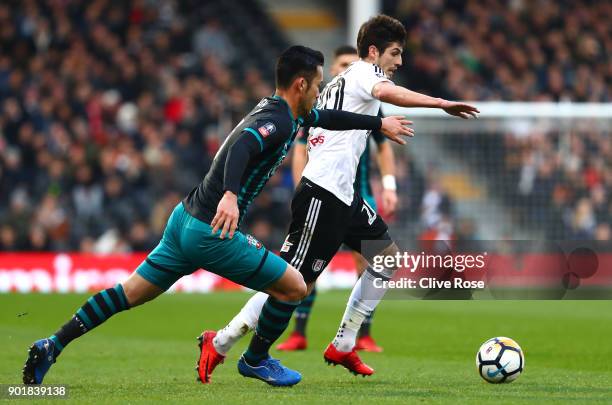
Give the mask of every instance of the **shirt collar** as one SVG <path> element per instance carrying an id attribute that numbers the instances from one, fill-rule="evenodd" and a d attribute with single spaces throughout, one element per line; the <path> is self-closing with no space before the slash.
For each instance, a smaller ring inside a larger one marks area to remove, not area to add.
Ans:
<path id="1" fill-rule="evenodd" d="M 298 122 L 296 123 L 301 124 L 305 121 L 304 120 L 303 118 L 298 116 L 296 120 L 293 115 L 291 109 L 288 104 L 286 100 L 280 96 L 276 94 L 272 96 L 273 99 L 281 101 L 286 106 L 288 113 L 290 117 L 293 122 Z"/>

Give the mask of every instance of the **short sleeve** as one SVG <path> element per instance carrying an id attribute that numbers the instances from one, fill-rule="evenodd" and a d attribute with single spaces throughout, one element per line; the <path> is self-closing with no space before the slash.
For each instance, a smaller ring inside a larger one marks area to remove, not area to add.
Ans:
<path id="1" fill-rule="evenodd" d="M 358 74 L 357 86 L 358 95 L 364 99 L 372 99 L 372 90 L 375 85 L 382 82 L 392 82 L 386 76 L 382 69 L 378 65 L 366 63 L 361 63 L 357 68 L 359 69 Z"/>

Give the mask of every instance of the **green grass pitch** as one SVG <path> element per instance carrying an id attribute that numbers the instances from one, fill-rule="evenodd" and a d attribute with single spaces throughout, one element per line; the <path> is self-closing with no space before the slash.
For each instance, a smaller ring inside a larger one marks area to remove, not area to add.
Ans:
<path id="1" fill-rule="evenodd" d="M 211 385 L 196 383 L 194 367 L 197 356 L 196 336 L 204 329 L 217 329 L 223 326 L 248 298 L 247 293 L 218 293 L 206 295 L 165 295 L 148 304 L 121 314 L 69 346 L 47 376 L 45 383 L 69 385 L 69 403 L 149 403 L 153 402 L 280 403 L 446 403 L 450 404 L 465 403 L 612 403 L 612 301 L 383 301 L 376 314 L 373 333 L 385 350 L 380 354 L 362 354 L 363 358 L 377 370 L 371 378 L 355 377 L 342 368 L 326 366 L 321 353 L 334 334 L 349 291 L 319 293 L 309 328 L 309 350 L 298 353 L 271 353 L 302 373 L 304 381 L 292 388 L 273 388 L 259 381 L 242 378 L 236 370 L 236 361 L 249 339 L 244 339 L 217 369 Z M 1 344 L 0 383 L 20 383 L 20 372 L 30 342 L 54 332 L 86 299 L 86 295 L 0 295 L 0 340 Z M 493 336 L 509 336 L 518 341 L 526 354 L 526 371 L 514 383 L 501 385 L 488 384 L 479 377 L 475 368 L 475 353 L 481 343 Z"/>

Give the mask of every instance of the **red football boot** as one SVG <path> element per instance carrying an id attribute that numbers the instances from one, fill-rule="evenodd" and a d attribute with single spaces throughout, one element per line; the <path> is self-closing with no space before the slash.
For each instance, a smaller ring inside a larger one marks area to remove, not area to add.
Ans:
<path id="1" fill-rule="evenodd" d="M 359 357 L 354 348 L 351 352 L 341 352 L 336 349 L 334 345 L 330 343 L 324 353 L 324 358 L 327 363 L 335 365 L 339 364 L 345 367 L 352 373 L 356 375 L 368 376 L 374 374 L 374 369 L 364 363 Z"/>
<path id="2" fill-rule="evenodd" d="M 382 352 L 383 348 L 377 345 L 375 341 L 371 336 L 367 335 L 368 336 L 363 336 L 358 338 L 356 342 L 355 348 L 356 352 L 362 350 L 368 352 Z"/>
<path id="3" fill-rule="evenodd" d="M 200 356 L 196 366 L 196 370 L 198 374 L 197 380 L 205 384 L 210 383 L 212 373 L 217 365 L 224 362 L 225 356 L 218 353 L 213 344 L 213 340 L 217 333 L 214 331 L 204 331 L 197 339 L 199 340 Z"/>
<path id="4" fill-rule="evenodd" d="M 276 349 L 282 351 L 296 351 L 305 350 L 307 347 L 307 340 L 305 336 L 296 331 L 293 331 L 286 341 L 278 345 L 277 345 Z"/>

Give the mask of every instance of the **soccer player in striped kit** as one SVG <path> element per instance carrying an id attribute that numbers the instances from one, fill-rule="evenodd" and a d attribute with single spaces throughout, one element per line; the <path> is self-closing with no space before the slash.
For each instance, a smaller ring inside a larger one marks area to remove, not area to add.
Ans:
<path id="1" fill-rule="evenodd" d="M 382 205 L 382 212 L 387 215 L 392 215 L 395 211 L 398 200 L 396 190 L 394 154 L 390 144 L 385 141 L 385 137 L 377 131 L 372 131 L 370 138 L 376 145 L 376 156 L 379 169 L 382 179 L 383 190 L 381 195 Z M 277 346 L 277 350 L 288 351 L 305 350 L 307 346 L 306 328 L 316 297 L 316 286 L 296 309 L 294 314 L 295 324 L 295 329 L 286 341 Z M 354 188 L 373 209 L 377 212 L 377 203 L 372 191 L 370 180 L 370 159 L 371 151 L 370 146 L 372 142 L 368 141 L 359 161 L 354 184 Z M 308 134 L 309 128 L 302 128 L 296 139 L 296 144 L 293 151 L 292 170 L 294 182 L 296 186 L 300 181 L 304 169 L 308 160 Z M 357 49 L 351 46 L 345 45 L 336 49 L 334 53 L 334 60 L 330 67 L 330 73 L 333 78 L 345 70 L 354 62 L 359 60 Z M 364 321 L 359 331 L 355 349 L 373 352 L 381 352 L 382 348 L 376 342 L 371 335 L 373 312 Z M 358 251 L 352 251 L 359 278 L 367 267 L 368 263 Z M 313 137 L 313 143 L 316 147 L 317 139 Z"/>

